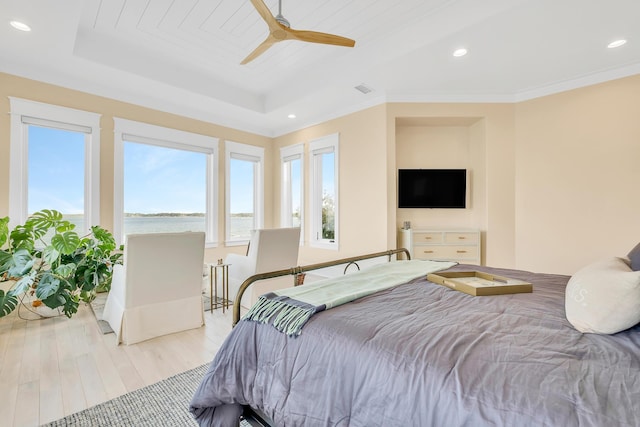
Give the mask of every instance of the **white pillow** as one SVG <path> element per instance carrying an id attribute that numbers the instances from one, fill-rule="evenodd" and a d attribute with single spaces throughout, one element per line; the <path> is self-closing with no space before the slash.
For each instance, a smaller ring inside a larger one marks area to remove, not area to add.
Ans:
<path id="1" fill-rule="evenodd" d="M 566 287 L 565 300 L 566 317 L 577 330 L 584 333 L 613 334 L 627 329 L 640 322 L 640 271 L 633 271 L 624 259 L 616 257 L 591 264 L 576 272 L 570 279 Z"/>

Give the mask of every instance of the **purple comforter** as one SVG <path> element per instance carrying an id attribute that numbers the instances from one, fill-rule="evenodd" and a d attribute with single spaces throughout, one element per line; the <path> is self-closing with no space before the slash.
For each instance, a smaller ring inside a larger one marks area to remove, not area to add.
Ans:
<path id="1" fill-rule="evenodd" d="M 640 325 L 612 336 L 581 334 L 570 325 L 564 315 L 564 290 L 568 277 L 473 266 L 457 266 L 450 270 L 481 270 L 530 281 L 534 287 L 534 293 L 475 297 L 420 279 L 318 314 L 309 321 L 298 338 L 290 338 L 268 325 L 242 321 L 236 326 L 214 359 L 191 403 L 191 410 L 201 426 L 235 426 L 243 404 L 260 409 L 279 426 L 550 426 L 640 426 Z"/>

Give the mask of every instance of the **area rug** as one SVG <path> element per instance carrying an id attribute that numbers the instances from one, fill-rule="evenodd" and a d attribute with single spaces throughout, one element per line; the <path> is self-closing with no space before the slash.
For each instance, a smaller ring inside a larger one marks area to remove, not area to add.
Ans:
<path id="1" fill-rule="evenodd" d="M 113 427 L 132 426 L 150 427 L 163 426 L 171 427 L 180 426 L 198 426 L 188 410 L 191 399 L 208 368 L 207 364 L 179 374 L 167 379 L 134 391 L 45 425 L 47 427 L 54 427 L 73 426 L 84 427 L 109 426 Z M 250 427 L 249 423 L 241 420 L 240 427 Z"/>
<path id="2" fill-rule="evenodd" d="M 96 319 L 98 327 L 103 334 L 113 333 L 114 332 L 107 321 L 103 320 L 103 314 L 104 308 L 108 294 L 107 291 L 103 293 L 98 293 L 96 297 L 90 304 L 92 310 Z M 204 311 L 210 311 L 210 297 L 206 295 L 203 295 L 203 307 Z"/>

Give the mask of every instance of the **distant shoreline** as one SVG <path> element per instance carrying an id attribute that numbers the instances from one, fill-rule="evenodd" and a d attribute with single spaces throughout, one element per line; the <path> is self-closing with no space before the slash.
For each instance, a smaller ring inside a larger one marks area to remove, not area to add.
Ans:
<path id="1" fill-rule="evenodd" d="M 206 219 L 204 214 L 200 213 L 157 213 L 149 214 L 143 213 L 127 213 L 123 219 L 123 234 L 144 233 L 169 232 L 200 231 L 205 231 L 206 225 Z M 250 235 L 250 230 L 255 228 L 253 221 L 253 215 L 243 213 L 230 216 L 230 230 L 231 238 L 248 238 Z M 63 217 L 81 228 L 83 225 L 83 219 L 81 215 L 63 215 Z"/>
<path id="2" fill-rule="evenodd" d="M 125 217 L 203 217 L 206 215 L 203 213 L 124 213 Z M 255 215 L 252 213 L 237 213 L 229 215 L 232 217 L 252 217 Z"/>
<path id="3" fill-rule="evenodd" d="M 125 213 L 124 216 L 127 217 L 203 217 L 206 215 L 203 213 Z"/>
<path id="4" fill-rule="evenodd" d="M 165 212 L 161 213 L 125 213 L 124 216 L 128 218 L 143 217 L 205 217 L 205 213 L 178 213 Z M 229 215 L 232 217 L 252 217 L 254 213 L 238 213 Z M 68 218 L 80 218 L 84 216 L 83 214 L 63 214 L 63 217 Z"/>

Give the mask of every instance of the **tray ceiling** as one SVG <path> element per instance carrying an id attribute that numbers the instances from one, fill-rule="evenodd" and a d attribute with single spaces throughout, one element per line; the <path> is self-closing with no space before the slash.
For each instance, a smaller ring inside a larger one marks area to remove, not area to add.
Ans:
<path id="1" fill-rule="evenodd" d="M 266 38 L 269 29 L 248 0 L 0 0 L 0 17 L 5 23 L 0 31 L 0 71 L 6 72 L 269 136 L 273 136 L 383 102 L 513 102 L 640 72 L 640 2 L 634 0 L 607 2 L 600 0 L 370 0 L 282 0 L 282 13 L 295 29 L 328 32 L 357 40 L 355 48 L 349 48 L 292 41 L 279 42 L 246 66 L 239 63 Z M 30 33 L 20 33 L 7 24 L 15 18 L 33 27 Z M 607 43 L 622 37 L 629 42 L 618 49 L 606 49 Z M 464 46 L 469 53 L 462 57 L 452 57 L 453 50 Z M 266 5 L 276 15 L 278 0 L 265 0 Z M 354 88 L 361 84 L 371 89 L 366 95 Z M 292 112 L 297 119 L 286 118 Z"/>

